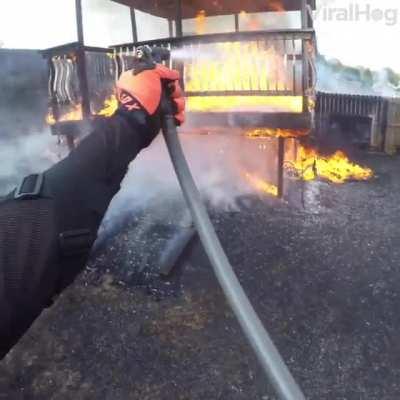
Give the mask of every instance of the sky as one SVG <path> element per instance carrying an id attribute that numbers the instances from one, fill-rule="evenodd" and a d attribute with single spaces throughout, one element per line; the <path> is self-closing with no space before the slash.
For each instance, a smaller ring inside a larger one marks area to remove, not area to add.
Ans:
<path id="1" fill-rule="evenodd" d="M 336 58 L 348 65 L 368 67 L 374 69 L 390 67 L 400 73 L 400 57 L 397 51 L 397 41 L 400 37 L 400 0 L 317 0 L 318 8 L 315 17 L 319 52 L 329 58 Z M 76 40 L 75 12 L 75 0 L 0 0 L 0 44 L 7 48 L 47 48 Z M 129 8 L 106 0 L 83 0 L 85 40 L 88 45 L 103 46 L 132 41 Z M 140 33 L 141 40 L 154 38 L 154 33 L 150 24 L 146 24 L 146 16 L 141 14 L 137 17 L 144 28 Z M 152 20 L 153 26 L 157 26 L 159 30 L 167 35 L 167 25 L 160 21 Z"/>

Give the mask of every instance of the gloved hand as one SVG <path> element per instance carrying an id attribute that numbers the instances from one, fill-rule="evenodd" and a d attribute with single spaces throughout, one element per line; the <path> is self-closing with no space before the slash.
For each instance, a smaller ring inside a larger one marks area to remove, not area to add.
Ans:
<path id="1" fill-rule="evenodd" d="M 147 69 L 135 74 L 133 69 L 122 74 L 117 84 L 117 97 L 120 104 L 120 112 L 125 114 L 136 113 L 139 111 L 145 111 L 146 116 L 150 119 L 146 122 L 152 126 L 146 141 L 146 145 L 150 144 L 159 131 L 161 126 L 160 115 L 160 106 L 165 82 L 170 90 L 168 94 L 173 101 L 175 108 L 175 119 L 178 126 L 185 122 L 185 100 L 179 82 L 180 75 L 178 71 L 170 69 L 161 64 L 157 64 L 154 69 Z"/>

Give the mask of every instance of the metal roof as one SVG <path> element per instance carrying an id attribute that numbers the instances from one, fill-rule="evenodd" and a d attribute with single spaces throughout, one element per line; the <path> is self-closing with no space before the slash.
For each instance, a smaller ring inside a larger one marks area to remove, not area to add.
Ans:
<path id="1" fill-rule="evenodd" d="M 203 9 L 208 16 L 216 15 L 237 14 L 243 11 L 250 13 L 259 12 L 266 12 L 293 11 L 301 9 L 301 0 L 182 0 L 182 18 L 194 18 Z M 175 0 L 112 0 L 112 1 L 158 16 L 171 19 L 175 19 L 177 14 L 177 6 L 178 2 Z M 315 0 L 309 0 L 308 2 L 315 10 Z"/>

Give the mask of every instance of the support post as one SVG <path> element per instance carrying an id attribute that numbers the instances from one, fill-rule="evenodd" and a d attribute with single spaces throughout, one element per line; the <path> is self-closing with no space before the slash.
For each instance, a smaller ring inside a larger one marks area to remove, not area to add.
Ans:
<path id="1" fill-rule="evenodd" d="M 281 137 L 278 137 L 278 164 L 277 166 L 278 170 L 277 179 L 278 185 L 277 183 L 278 191 L 278 197 L 281 198 L 284 196 L 284 168 L 285 138 Z"/>
<path id="2" fill-rule="evenodd" d="M 183 35 L 182 16 L 182 0 L 176 0 L 177 7 L 176 26 L 176 36 L 178 37 L 182 37 Z"/>
<path id="3" fill-rule="evenodd" d="M 84 38 L 83 25 L 82 6 L 82 1 L 80 0 L 75 0 L 76 14 L 77 33 L 77 37 L 78 41 L 81 45 L 84 45 Z"/>
<path id="4" fill-rule="evenodd" d="M 169 35 L 169 37 L 173 37 L 174 35 L 173 25 L 173 21 L 172 19 L 168 19 Z"/>
<path id="5" fill-rule="evenodd" d="M 302 79 L 303 91 L 303 113 L 306 113 L 308 110 L 308 100 L 306 90 L 307 92 L 309 81 L 309 74 L 308 61 L 306 43 L 304 39 L 302 41 Z M 301 0 L 301 19 L 302 29 L 308 29 L 308 17 L 307 4 L 307 0 Z"/>
<path id="6" fill-rule="evenodd" d="M 84 44 L 83 18 L 82 11 L 82 0 L 75 0 L 76 12 L 77 34 L 78 37 L 79 47 L 76 52 L 78 73 L 80 88 L 82 99 L 82 113 L 84 119 L 89 118 L 91 115 L 90 105 L 89 90 L 88 82 L 86 72 L 86 62 Z"/>
<path id="7" fill-rule="evenodd" d="M 51 95 L 50 102 L 53 118 L 57 123 L 60 117 L 60 114 L 58 102 L 56 94 L 54 90 L 55 73 L 53 61 L 51 56 L 49 56 L 48 61 L 48 68 L 50 79 L 50 87 L 51 87 L 50 91 Z"/>
<path id="8" fill-rule="evenodd" d="M 301 15 L 302 29 L 307 29 L 308 27 L 308 17 L 307 4 L 307 0 L 301 0 Z"/>
<path id="9" fill-rule="evenodd" d="M 240 14 L 236 14 L 234 15 L 235 19 L 235 32 L 239 32 L 240 30 L 239 15 Z"/>
<path id="10" fill-rule="evenodd" d="M 182 21 L 183 15 L 182 4 L 182 0 L 176 0 L 177 11 L 176 16 L 175 22 L 176 30 L 176 37 L 183 37 L 183 26 Z M 183 61 L 175 61 L 174 64 L 174 68 L 178 70 L 180 72 L 181 78 L 180 83 L 183 90 L 185 89 L 184 70 L 184 65 Z"/>
<path id="11" fill-rule="evenodd" d="M 91 117 L 90 97 L 89 92 L 89 86 L 87 77 L 86 62 L 85 50 L 82 45 L 76 52 L 77 62 L 77 69 L 80 86 L 80 88 L 82 99 L 82 113 L 83 119 L 87 119 Z"/>
<path id="12" fill-rule="evenodd" d="M 130 9 L 131 22 L 132 28 L 132 35 L 133 41 L 134 43 L 138 42 L 138 35 L 137 26 L 135 9 L 132 6 Z"/>

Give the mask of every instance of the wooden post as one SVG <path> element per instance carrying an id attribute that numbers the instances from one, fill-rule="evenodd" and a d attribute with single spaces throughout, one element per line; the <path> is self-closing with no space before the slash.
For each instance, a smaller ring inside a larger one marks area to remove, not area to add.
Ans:
<path id="1" fill-rule="evenodd" d="M 278 167 L 277 177 L 278 197 L 281 198 L 284 196 L 284 168 L 285 142 L 285 138 L 281 137 L 278 137 L 278 162 L 277 169 Z"/>
<path id="2" fill-rule="evenodd" d="M 138 42 L 138 35 L 137 26 L 135 9 L 132 6 L 130 9 L 131 20 L 132 30 L 132 35 L 133 41 L 134 43 Z"/>

